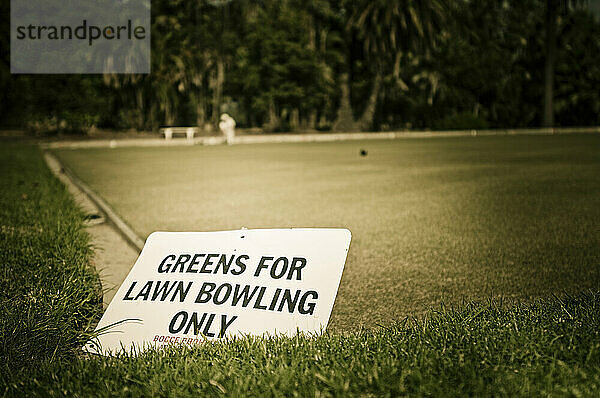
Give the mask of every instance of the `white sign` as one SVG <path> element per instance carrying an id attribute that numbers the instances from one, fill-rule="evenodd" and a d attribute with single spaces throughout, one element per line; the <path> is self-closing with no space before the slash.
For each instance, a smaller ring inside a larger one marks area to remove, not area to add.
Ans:
<path id="1" fill-rule="evenodd" d="M 217 232 L 156 232 L 150 235 L 138 259 L 105 312 L 96 329 L 101 335 L 86 344 L 85 349 L 90 352 L 105 354 L 134 348 L 138 351 L 149 347 L 167 344 L 182 344 L 191 345 L 226 336 L 277 334 L 293 335 L 299 332 L 319 333 L 324 330 L 331 314 L 349 248 L 351 233 L 346 229 L 255 229 Z"/>

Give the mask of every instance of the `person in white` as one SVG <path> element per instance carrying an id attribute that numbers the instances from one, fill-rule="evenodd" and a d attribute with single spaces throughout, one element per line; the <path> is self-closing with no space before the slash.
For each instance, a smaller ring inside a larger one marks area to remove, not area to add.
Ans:
<path id="1" fill-rule="evenodd" d="M 232 144 L 235 136 L 235 129 L 236 123 L 234 119 L 230 116 L 225 113 L 221 115 L 220 120 L 219 127 L 225 137 L 226 142 L 228 145 Z"/>

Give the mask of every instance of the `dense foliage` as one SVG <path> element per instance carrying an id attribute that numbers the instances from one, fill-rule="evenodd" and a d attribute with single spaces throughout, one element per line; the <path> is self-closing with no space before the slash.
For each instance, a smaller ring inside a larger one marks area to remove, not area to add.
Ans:
<path id="1" fill-rule="evenodd" d="M 366 1 L 334 0 L 240 0 L 216 1 L 152 0 L 152 73 L 148 75 L 9 75 L 9 23 L 0 27 L 0 124 L 7 126 L 27 126 L 35 130 L 86 131 L 93 127 L 120 129 L 155 130 L 162 125 L 215 126 L 220 112 L 230 112 L 242 127 L 261 127 L 267 131 L 438 128 L 532 127 L 541 125 L 544 117 L 544 96 L 549 88 L 546 80 L 548 31 L 547 7 L 560 7 L 551 14 L 557 43 L 552 59 L 554 125 L 596 125 L 600 123 L 600 22 L 582 1 L 564 2 L 537 0 L 426 1 L 422 0 Z M 4 0 L 0 14 L 8 17 L 8 1 Z"/>

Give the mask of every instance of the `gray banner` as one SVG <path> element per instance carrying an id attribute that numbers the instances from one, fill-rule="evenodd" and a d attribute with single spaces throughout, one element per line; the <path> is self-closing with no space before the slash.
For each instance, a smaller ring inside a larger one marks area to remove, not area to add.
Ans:
<path id="1" fill-rule="evenodd" d="M 150 0 L 11 0 L 11 73 L 69 74 L 98 73 L 150 73 Z"/>

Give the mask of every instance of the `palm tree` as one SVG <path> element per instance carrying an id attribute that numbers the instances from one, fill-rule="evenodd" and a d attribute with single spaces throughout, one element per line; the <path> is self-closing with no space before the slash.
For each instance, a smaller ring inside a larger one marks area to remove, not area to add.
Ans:
<path id="1" fill-rule="evenodd" d="M 554 127 L 554 81 L 557 46 L 557 19 L 559 15 L 567 12 L 571 7 L 575 7 L 586 4 L 588 0 L 546 0 L 546 10 L 545 25 L 546 29 L 545 46 L 545 70 L 544 93 L 543 127 Z"/>
<path id="2" fill-rule="evenodd" d="M 365 53 L 369 56 L 374 75 L 374 79 L 369 97 L 364 111 L 358 122 L 354 122 L 354 127 L 365 129 L 372 125 L 381 86 L 384 76 L 392 68 L 395 75 L 398 74 L 401 60 L 403 54 L 423 54 L 428 52 L 434 44 L 437 36 L 443 27 L 446 14 L 445 0 L 362 0 L 355 9 L 350 18 L 348 24 L 348 29 L 355 29 L 364 45 Z M 350 102 L 347 97 L 349 92 L 348 87 L 342 87 L 342 104 Z M 342 76 L 342 84 L 347 84 L 347 76 Z"/>

